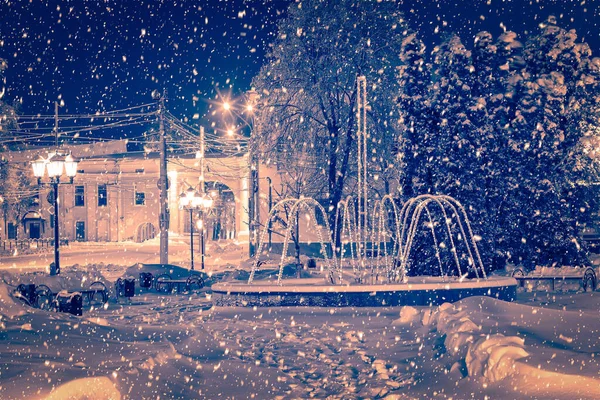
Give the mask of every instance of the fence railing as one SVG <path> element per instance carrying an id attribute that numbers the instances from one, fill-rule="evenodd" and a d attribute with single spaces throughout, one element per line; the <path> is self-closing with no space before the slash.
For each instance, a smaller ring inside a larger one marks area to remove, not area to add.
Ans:
<path id="1" fill-rule="evenodd" d="M 3 251 L 21 250 L 30 249 L 43 249 L 47 248 L 49 249 L 54 247 L 54 238 L 46 238 L 44 239 L 24 239 L 16 240 L 12 239 L 0 241 L 0 248 Z M 60 238 L 60 244 L 61 246 L 69 244 L 69 240 L 65 238 Z"/>

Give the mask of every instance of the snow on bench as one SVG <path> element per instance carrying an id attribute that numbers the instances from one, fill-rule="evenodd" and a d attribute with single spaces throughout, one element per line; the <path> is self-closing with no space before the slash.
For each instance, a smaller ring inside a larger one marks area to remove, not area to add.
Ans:
<path id="1" fill-rule="evenodd" d="M 583 290 L 586 291 L 595 291 L 597 287 L 597 278 L 596 273 L 593 268 L 589 267 L 585 268 L 561 267 L 563 268 L 544 268 L 534 270 L 532 273 L 527 274 L 523 268 L 519 267 L 512 272 L 512 277 L 518 281 L 520 287 L 524 287 L 527 281 L 546 281 L 550 282 L 551 290 L 555 291 L 555 281 L 579 281 Z"/>

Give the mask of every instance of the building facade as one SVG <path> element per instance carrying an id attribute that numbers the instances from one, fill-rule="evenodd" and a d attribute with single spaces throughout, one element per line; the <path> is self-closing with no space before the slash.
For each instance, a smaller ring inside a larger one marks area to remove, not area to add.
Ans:
<path id="1" fill-rule="evenodd" d="M 71 185 L 64 177 L 59 188 L 60 213 L 59 218 L 61 239 L 71 241 L 115 242 L 128 241 L 141 242 L 154 238 L 159 232 L 158 219 L 160 214 L 158 181 L 159 173 L 159 156 L 158 152 L 128 151 L 126 140 L 88 145 L 70 146 L 73 155 L 79 159 L 78 172 Z M 221 157 L 208 155 L 205 164 L 205 190 L 213 199 L 213 205 L 206 213 L 204 220 L 208 240 L 234 239 L 242 243 L 249 243 L 249 212 L 258 202 L 258 214 L 266 217 L 269 211 L 267 177 L 271 186 L 278 176 L 274 168 L 261 166 L 257 176 L 263 177 L 254 186 L 250 187 L 251 170 L 246 155 L 239 157 Z M 13 239 L 15 227 L 20 230 L 19 239 L 53 239 L 53 195 L 50 186 L 43 185 L 38 188 L 37 201 L 21 216 L 3 214 L 0 234 L 3 239 Z M 189 211 L 179 209 L 179 195 L 191 186 L 198 188 L 200 173 L 200 165 L 197 158 L 171 155 L 168 161 L 168 199 L 170 214 L 169 231 L 178 234 L 190 233 Z M 47 151 L 40 149 L 8 154 L 9 163 L 32 169 L 30 163 L 37 155 Z"/>

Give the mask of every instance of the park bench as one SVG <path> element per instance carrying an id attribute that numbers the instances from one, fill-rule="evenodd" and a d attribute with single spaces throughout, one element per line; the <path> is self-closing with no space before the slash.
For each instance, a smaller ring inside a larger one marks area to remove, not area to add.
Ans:
<path id="1" fill-rule="evenodd" d="M 594 269 L 587 267 L 582 274 L 575 274 L 577 273 L 567 274 L 548 275 L 540 274 L 527 274 L 523 268 L 519 267 L 512 272 L 512 277 L 516 279 L 520 287 L 525 287 L 525 283 L 530 281 L 537 282 L 549 282 L 552 291 L 555 291 L 555 284 L 557 281 L 564 282 L 580 282 L 581 288 L 585 291 L 595 291 L 597 287 L 597 278 Z"/>
<path id="2" fill-rule="evenodd" d="M 154 277 L 151 273 L 143 272 L 140 275 L 140 286 L 148 289 L 152 287 L 159 292 L 169 293 L 175 291 L 181 292 L 182 291 L 190 291 L 196 289 L 202 289 L 204 286 L 204 279 L 199 275 L 191 275 L 184 279 L 172 279 L 170 275 L 165 273 Z"/>

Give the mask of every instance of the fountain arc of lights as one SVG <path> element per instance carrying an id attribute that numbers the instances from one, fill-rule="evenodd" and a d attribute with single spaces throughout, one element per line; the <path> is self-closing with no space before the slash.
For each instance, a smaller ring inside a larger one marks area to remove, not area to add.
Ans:
<path id="1" fill-rule="evenodd" d="M 483 278 L 487 278 L 487 274 L 484 267 L 478 248 L 468 215 L 463 205 L 457 200 L 450 196 L 445 195 L 441 195 L 441 199 L 442 198 L 451 203 L 450 204 L 454 203 L 463 216 L 463 219 L 468 230 L 469 236 L 467 237 L 464 233 L 461 225 L 461 231 L 465 240 L 470 237 L 472 246 L 477 259 L 476 260 L 471 257 L 474 263 L 477 262 L 481 270 Z M 457 218 L 459 221 L 461 219 Z"/>
<path id="2" fill-rule="evenodd" d="M 291 236 L 291 231 L 295 227 L 297 214 L 302 210 L 306 210 L 309 212 L 310 220 L 314 222 L 317 227 L 317 233 L 321 249 L 321 254 L 324 256 L 327 267 L 327 275 L 331 283 L 335 283 L 335 273 L 337 272 L 337 278 L 340 283 L 342 280 L 342 271 L 337 266 L 334 243 L 332 242 L 330 233 L 331 231 L 323 206 L 312 198 L 303 198 L 299 199 L 286 199 L 276 204 L 268 215 L 267 224 L 281 211 L 287 206 L 292 205 L 288 214 L 289 220 L 285 236 L 279 267 L 277 283 L 280 285 L 283 277 L 283 270 Z M 258 249 L 248 282 L 248 284 L 253 282 L 256 270 L 258 266 L 259 257 L 263 249 L 267 230 L 263 229 L 261 235 Z M 316 222 L 316 209 L 319 210 L 324 218 L 328 241 L 332 250 L 332 258 L 329 257 L 325 243 L 326 241 L 323 236 L 322 228 Z"/>
<path id="3" fill-rule="evenodd" d="M 398 255 L 400 260 L 400 272 L 403 278 L 406 274 L 408 259 L 412 246 L 413 241 L 417 231 L 418 225 L 423 209 L 429 214 L 428 204 L 432 203 L 438 207 L 442 213 L 444 218 L 448 236 L 450 240 L 451 246 L 450 250 L 452 253 L 459 275 L 463 275 L 460 265 L 450 223 L 451 220 L 446 211 L 446 207 L 455 215 L 458 227 L 466 247 L 469 259 L 477 278 L 487 278 L 483 265 L 466 211 L 460 202 L 450 196 L 440 195 L 422 195 L 414 198 L 405 203 L 401 212 L 401 217 L 403 218 L 402 229 L 400 239 L 401 244 L 400 251 Z M 440 272 L 444 277 L 445 275 L 442 269 Z M 464 225 L 468 226 L 465 232 Z M 433 230 L 434 238 L 435 242 L 435 234 Z M 408 224 L 408 231 L 406 228 Z"/>
<path id="4" fill-rule="evenodd" d="M 400 266 L 400 274 L 402 279 L 404 280 L 407 270 L 407 265 L 414 238 L 417 232 L 420 220 L 423 210 L 426 212 L 429 222 L 428 227 L 430 228 L 434 244 L 434 248 L 439 267 L 440 273 L 443 279 L 447 278 L 445 273 L 439 250 L 439 243 L 435 231 L 435 224 L 427 204 L 434 201 L 430 199 L 425 199 L 424 201 L 418 202 L 412 214 L 405 247 L 401 257 L 402 262 Z M 448 220 L 443 205 L 441 208 L 447 224 L 448 234 L 451 241 L 451 251 L 454 257 L 460 275 L 460 264 L 456 254 L 451 231 L 448 225 Z M 439 204 L 437 201 L 433 204 Z"/>
<path id="5" fill-rule="evenodd" d="M 358 257 L 359 251 L 358 245 L 360 240 L 360 237 L 358 231 L 358 225 L 356 209 L 354 205 L 354 199 L 352 196 L 348 196 L 345 200 L 341 200 L 337 205 L 334 229 L 333 235 L 334 235 L 333 243 L 337 245 L 338 241 L 337 235 L 339 231 L 340 236 L 339 240 L 340 244 L 339 255 L 339 268 L 342 268 L 343 259 L 346 251 L 345 246 L 348 242 L 350 253 L 350 263 L 352 267 L 352 271 L 355 273 L 359 273 L 359 266 L 356 261 Z M 349 242 L 341 239 L 346 231 L 346 237 L 349 238 Z M 342 223 L 341 229 L 338 229 L 340 220 L 339 219 L 340 213 L 342 217 L 341 221 Z"/>
<path id="6" fill-rule="evenodd" d="M 381 247 L 383 247 L 383 267 L 386 276 L 390 281 L 393 270 L 393 265 L 394 255 L 398 254 L 399 248 L 400 228 L 398 208 L 392 195 L 386 194 L 383 198 L 375 203 L 372 218 L 372 227 L 377 226 L 377 234 L 374 243 L 371 259 L 375 261 L 376 267 L 376 276 L 378 276 L 382 267 L 382 258 L 380 254 Z M 391 206 L 394 220 L 394 244 L 390 253 L 388 253 L 386 236 L 388 231 L 389 225 L 388 209 L 386 205 Z"/>
<path id="7" fill-rule="evenodd" d="M 260 236 L 259 240 L 259 244 L 252 267 L 248 282 L 251 283 L 254 279 L 255 273 L 258 267 L 259 257 L 262 252 L 265 241 L 267 230 L 263 229 Z M 293 204 L 298 200 L 294 198 L 288 198 L 280 201 L 273 207 L 269 213 L 267 218 L 267 222 L 266 226 L 269 226 L 270 221 L 274 218 L 277 213 L 281 211 L 287 204 Z"/>

